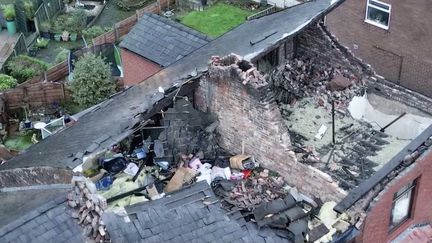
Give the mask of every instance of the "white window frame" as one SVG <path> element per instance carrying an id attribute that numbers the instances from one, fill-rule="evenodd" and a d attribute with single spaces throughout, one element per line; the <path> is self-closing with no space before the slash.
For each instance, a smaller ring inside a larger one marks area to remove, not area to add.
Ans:
<path id="1" fill-rule="evenodd" d="M 367 0 L 367 3 L 365 17 L 365 22 L 383 29 L 388 30 L 390 25 L 391 15 L 391 5 L 377 0 Z M 389 14 L 388 24 L 387 26 L 379 23 L 375 21 L 368 19 L 368 12 L 369 8 L 373 8 L 387 13 Z M 371 1 L 375 2 L 382 5 L 388 6 L 389 9 L 379 8 L 381 7 L 375 6 L 370 4 Z"/>
<path id="2" fill-rule="evenodd" d="M 401 225 L 412 216 L 413 206 L 415 196 L 416 188 L 418 181 L 418 179 L 416 179 L 411 182 L 403 187 L 398 191 L 394 194 L 391 210 L 390 229 L 391 230 L 395 229 Z M 393 223 L 395 210 L 397 210 L 398 205 L 405 196 L 409 201 L 408 200 L 407 210 L 406 215 L 404 215 L 398 222 L 394 222 Z"/>

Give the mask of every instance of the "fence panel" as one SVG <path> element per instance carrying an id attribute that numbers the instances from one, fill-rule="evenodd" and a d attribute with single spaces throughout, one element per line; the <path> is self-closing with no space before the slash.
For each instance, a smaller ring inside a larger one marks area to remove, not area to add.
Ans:
<path id="1" fill-rule="evenodd" d="M 27 47 L 25 41 L 24 36 L 25 35 L 21 34 L 20 35 L 16 44 L 15 43 L 15 48 L 14 48 L 16 52 L 16 55 L 25 54 L 27 53 Z"/>
<path id="2" fill-rule="evenodd" d="M 29 85 L 24 87 L 19 87 L 5 92 L 1 95 L 6 99 L 7 109 L 10 110 L 16 110 L 28 104 L 31 108 L 35 108 L 49 105 L 60 102 L 66 99 L 68 96 L 65 90 L 63 83 L 51 83 L 43 82 Z"/>
<path id="3" fill-rule="evenodd" d="M 44 8 L 44 6 L 45 5 L 41 4 L 35 13 L 35 17 L 33 18 L 37 21 L 35 21 L 39 30 L 41 27 L 42 22 L 48 21 L 48 17 Z"/>
<path id="4" fill-rule="evenodd" d="M 61 10 L 62 6 L 60 5 L 58 0 L 44 0 L 43 3 L 48 13 L 50 19 L 52 18 Z"/>

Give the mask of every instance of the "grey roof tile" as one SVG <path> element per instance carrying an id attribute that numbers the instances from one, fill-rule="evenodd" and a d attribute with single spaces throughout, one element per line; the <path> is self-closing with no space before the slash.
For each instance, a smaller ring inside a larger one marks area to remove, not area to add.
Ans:
<path id="1" fill-rule="evenodd" d="M 152 13 L 145 13 L 146 18 L 141 18 L 138 22 L 120 44 L 120 46 L 129 50 L 165 67 L 196 50 L 209 42 L 210 38 L 196 31 L 176 22 Z"/>
<path id="2" fill-rule="evenodd" d="M 59 242 L 60 239 L 68 239 L 72 242 L 83 242 L 84 240 L 81 235 L 81 228 L 68 214 L 69 209 L 64 206 L 64 195 L 61 204 L 53 205 L 52 201 L 46 204 L 50 206 L 43 205 L 24 215 L 8 225 L 3 226 L 0 232 L 0 238 L 6 241 L 19 242 Z M 71 233 L 72 230 L 76 233 Z"/>
<path id="3" fill-rule="evenodd" d="M 120 217 L 110 213 L 104 213 L 103 218 L 108 230 L 114 241 L 124 242 L 133 239 L 128 234 L 135 234 L 135 237 L 145 242 L 212 242 L 265 242 L 263 237 L 259 236 L 257 227 L 247 226 L 242 227 L 237 223 L 237 219 L 231 219 L 227 217 L 222 209 L 216 205 L 209 205 L 205 207 L 196 195 L 200 195 L 202 198 L 208 196 L 214 196 L 209 186 L 206 182 L 200 182 L 168 195 L 161 199 L 133 205 L 125 208 L 133 223 L 126 223 L 118 224 Z M 271 238 L 277 241 L 281 239 L 276 234 L 271 232 L 265 235 L 266 239 Z M 136 232 L 129 232 L 126 234 L 124 229 L 137 228 Z M 153 218 L 149 216 L 151 213 L 154 217 L 159 216 L 158 222 L 154 222 Z M 147 223 L 145 227 L 140 227 L 142 223 Z M 124 230 L 116 230 L 117 226 Z"/>

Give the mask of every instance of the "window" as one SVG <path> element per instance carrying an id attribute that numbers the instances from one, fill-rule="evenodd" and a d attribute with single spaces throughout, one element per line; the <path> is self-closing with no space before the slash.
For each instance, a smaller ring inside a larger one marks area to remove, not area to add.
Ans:
<path id="1" fill-rule="evenodd" d="M 277 66 L 278 65 L 279 57 L 279 48 L 275 48 L 275 49 L 271 51 L 257 61 L 257 69 L 263 72 L 268 72 L 272 70 L 272 68 Z"/>
<path id="2" fill-rule="evenodd" d="M 412 204 L 415 192 L 416 180 L 414 180 L 414 181 L 410 183 L 402 188 L 397 192 L 394 195 L 392 210 L 391 215 L 390 229 L 392 229 L 398 226 L 411 216 L 411 212 Z"/>
<path id="3" fill-rule="evenodd" d="M 368 0 L 367 4 L 365 22 L 387 30 L 389 27 L 391 9 L 391 5 L 379 1 L 373 0 Z"/>

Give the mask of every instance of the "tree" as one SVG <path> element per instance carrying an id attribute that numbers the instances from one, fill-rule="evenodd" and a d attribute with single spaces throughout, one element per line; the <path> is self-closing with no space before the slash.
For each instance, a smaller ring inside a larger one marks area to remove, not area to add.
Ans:
<path id="1" fill-rule="evenodd" d="M 103 101 L 113 93 L 115 92 L 115 83 L 111 76 L 111 68 L 101 57 L 91 53 L 85 53 L 79 60 L 75 62 L 74 78 L 70 86 L 74 100 L 82 107 L 86 108 L 99 103 Z"/>

